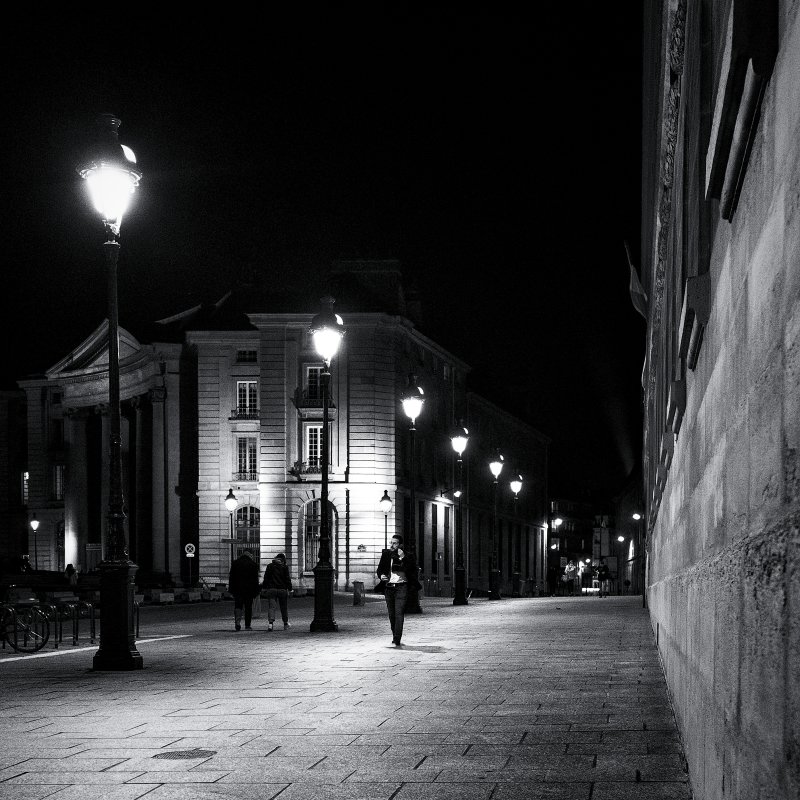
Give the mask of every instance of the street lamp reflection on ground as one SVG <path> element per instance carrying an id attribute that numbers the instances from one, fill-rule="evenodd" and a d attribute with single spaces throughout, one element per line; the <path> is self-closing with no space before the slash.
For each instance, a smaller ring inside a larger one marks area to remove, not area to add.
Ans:
<path id="1" fill-rule="evenodd" d="M 451 442 L 453 449 L 457 455 L 458 471 L 458 485 L 454 495 L 458 500 L 456 527 L 456 553 L 454 605 L 467 605 L 464 557 L 463 532 L 463 455 L 469 442 L 469 432 L 460 422 L 451 435 Z"/>
<path id="2" fill-rule="evenodd" d="M 408 384 L 401 398 L 403 410 L 410 421 L 409 431 L 410 441 L 410 458 L 411 462 L 409 536 L 405 544 L 405 550 L 416 556 L 416 483 L 415 422 L 424 407 L 424 390 L 417 385 L 417 375 L 409 374 Z M 423 614 L 419 598 L 419 591 L 409 588 L 406 609 L 406 613 L 413 614 Z"/>
<path id="3" fill-rule="evenodd" d="M 519 598 L 522 594 L 520 567 L 518 550 L 514 552 L 514 568 L 512 590 L 512 596 Z M 511 490 L 514 494 L 514 506 L 515 518 L 517 511 L 517 504 L 519 493 L 522 487 L 522 476 L 518 474 L 511 480 L 509 484 Z M 521 548 L 521 543 L 518 542 L 518 548 Z"/>
<path id="4" fill-rule="evenodd" d="M 34 570 L 38 571 L 38 540 L 37 531 L 40 523 L 37 518 L 35 513 L 34 513 L 30 522 L 30 526 L 33 532 L 34 540 Z"/>
<path id="5" fill-rule="evenodd" d="M 232 568 L 235 558 L 235 546 L 234 523 L 234 513 L 238 505 L 238 501 L 231 486 L 228 494 L 224 500 L 224 504 L 230 515 L 230 565 Z"/>
<path id="6" fill-rule="evenodd" d="M 105 558 L 98 567 L 101 576 L 100 593 L 102 616 L 100 646 L 92 661 L 95 670 L 129 670 L 142 668 L 143 660 L 136 648 L 133 621 L 134 599 L 133 581 L 137 566 L 129 560 L 124 525 L 125 516 L 123 503 L 117 287 L 117 270 L 121 221 L 142 176 L 132 150 L 118 141 L 119 118 L 110 113 L 98 116 L 97 138 L 94 149 L 85 163 L 77 169 L 85 181 L 94 207 L 102 219 L 106 234 L 104 248 L 108 273 L 109 452 L 109 501 Z"/>
<path id="7" fill-rule="evenodd" d="M 392 501 L 388 494 L 388 490 L 384 490 L 384 494 L 379 501 L 379 506 L 385 517 L 384 542 L 384 549 L 388 549 L 388 516 L 392 509 L 393 505 Z"/>
<path id="8" fill-rule="evenodd" d="M 489 591 L 488 600 L 500 600 L 500 574 L 498 552 L 497 519 L 498 487 L 498 480 L 503 468 L 504 457 L 498 449 L 489 466 L 490 471 L 493 477 L 493 512 L 491 532 L 491 566 L 489 578 Z"/>
<path id="9" fill-rule="evenodd" d="M 323 412 L 321 439 L 321 486 L 320 499 L 321 511 L 318 562 L 314 569 L 314 617 L 310 626 L 311 632 L 333 632 L 339 630 L 334 618 L 334 581 L 335 571 L 331 560 L 330 521 L 328 494 L 329 450 L 329 419 L 330 365 L 340 346 L 345 330 L 342 318 L 333 311 L 334 299 L 328 296 L 321 299 L 322 310 L 312 320 L 310 328 L 317 354 L 323 359 L 324 367 L 321 373 Z"/>

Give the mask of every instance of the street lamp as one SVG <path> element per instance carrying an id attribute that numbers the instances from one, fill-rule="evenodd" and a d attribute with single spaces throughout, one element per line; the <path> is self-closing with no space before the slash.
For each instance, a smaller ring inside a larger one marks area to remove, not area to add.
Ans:
<path id="1" fill-rule="evenodd" d="M 645 555 L 644 526 L 642 513 L 637 512 L 632 513 L 632 519 L 637 522 L 637 527 L 639 547 L 639 553 L 640 563 L 639 567 L 642 595 L 642 607 L 647 609 L 646 596 L 646 570 Z"/>
<path id="2" fill-rule="evenodd" d="M 124 527 L 125 516 L 123 503 L 117 287 L 117 270 L 121 221 L 142 176 L 132 150 L 118 141 L 119 118 L 111 114 L 103 114 L 98 117 L 97 138 L 93 153 L 77 170 L 86 183 L 94 207 L 101 217 L 106 235 L 104 246 L 108 275 L 109 457 L 109 498 L 105 560 L 99 565 L 102 618 L 100 646 L 92 661 L 95 670 L 129 670 L 142 668 L 143 660 L 136 648 L 133 620 L 133 580 L 137 566 L 129 560 Z"/>
<path id="3" fill-rule="evenodd" d="M 330 534 L 330 518 L 328 504 L 329 438 L 329 415 L 330 367 L 332 358 L 336 355 L 345 332 L 342 318 L 333 312 L 334 298 L 327 296 L 321 299 L 322 310 L 312 320 L 310 328 L 317 354 L 323 359 L 324 367 L 321 376 L 323 419 L 321 438 L 321 512 L 318 562 L 313 571 L 315 576 L 314 603 L 314 617 L 310 626 L 311 632 L 332 632 L 339 630 L 334 618 L 334 584 L 335 572 L 331 559 Z"/>
<path id="4" fill-rule="evenodd" d="M 415 422 L 423 408 L 425 399 L 423 389 L 417 385 L 417 376 L 410 373 L 408 380 L 408 384 L 401 398 L 403 409 L 410 422 L 409 432 L 410 440 L 411 473 L 409 535 L 405 550 L 412 554 L 416 555 L 416 506 L 415 491 L 416 485 Z M 419 599 L 419 591 L 409 588 L 406 609 L 406 614 L 423 614 Z"/>
<path id="5" fill-rule="evenodd" d="M 34 513 L 30 522 L 30 526 L 33 532 L 34 538 L 34 550 L 35 554 L 34 569 L 38 572 L 38 542 L 37 531 L 40 523 L 36 517 L 36 514 Z"/>
<path id="6" fill-rule="evenodd" d="M 498 561 L 497 542 L 497 512 L 498 490 L 498 479 L 503 467 L 504 459 L 498 448 L 494 457 L 490 463 L 489 468 L 493 478 L 493 513 L 491 533 L 491 566 L 489 578 L 489 591 L 488 600 L 500 600 L 500 571 Z"/>
<path id="7" fill-rule="evenodd" d="M 233 565 L 235 552 L 234 517 L 234 513 L 238 505 L 238 501 L 231 486 L 228 494 L 224 500 L 224 504 L 230 515 L 230 544 L 231 556 L 230 560 L 231 568 Z"/>
<path id="8" fill-rule="evenodd" d="M 388 490 L 385 490 L 383 495 L 379 501 L 379 506 L 385 517 L 385 534 L 384 549 L 388 549 L 388 514 L 391 512 L 393 505 L 392 501 L 388 494 Z"/>
<path id="9" fill-rule="evenodd" d="M 453 605 L 467 605 L 464 558 L 463 535 L 463 455 L 469 442 L 469 432 L 463 425 L 463 419 L 451 434 L 451 442 L 453 449 L 457 455 L 458 471 L 458 486 L 454 496 L 458 497 L 458 516 L 456 522 L 456 556 L 455 579 L 455 589 Z"/>
<path id="10" fill-rule="evenodd" d="M 521 586 L 521 580 L 518 550 L 514 554 L 514 569 L 512 591 L 513 597 L 519 597 L 522 595 Z M 522 486 L 522 476 L 518 474 L 515 478 L 510 481 L 510 488 L 514 495 L 514 513 L 516 518 L 518 496 Z M 518 548 L 522 546 L 518 543 Z"/>

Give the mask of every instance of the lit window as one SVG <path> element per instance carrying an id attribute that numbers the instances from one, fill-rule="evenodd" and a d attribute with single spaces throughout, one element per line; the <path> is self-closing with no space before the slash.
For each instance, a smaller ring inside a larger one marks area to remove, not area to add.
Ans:
<path id="1" fill-rule="evenodd" d="M 321 468 L 322 445 L 322 424 L 316 424 L 312 423 L 305 426 L 304 433 L 304 455 L 303 459 L 306 463 L 307 471 L 314 471 Z"/>
<path id="2" fill-rule="evenodd" d="M 237 408 L 236 412 L 237 416 L 250 418 L 258 415 L 257 381 L 237 381 Z"/>
<path id="3" fill-rule="evenodd" d="M 305 383 L 304 388 L 306 398 L 310 400 L 322 400 L 322 394 L 321 376 L 323 367 L 321 365 L 305 365 Z"/>
<path id="4" fill-rule="evenodd" d="M 23 471 L 21 478 L 21 501 L 23 506 L 27 506 L 29 501 L 29 480 L 30 480 L 28 471 Z"/>
<path id="5" fill-rule="evenodd" d="M 237 468 L 236 479 L 241 480 L 256 480 L 257 466 L 257 441 L 256 437 L 237 437 Z"/>
<path id="6" fill-rule="evenodd" d="M 250 551 L 258 564 L 260 560 L 260 512 L 258 508 L 253 506 L 242 506 L 235 510 L 235 536 L 234 551 L 237 558 L 245 551 Z"/>

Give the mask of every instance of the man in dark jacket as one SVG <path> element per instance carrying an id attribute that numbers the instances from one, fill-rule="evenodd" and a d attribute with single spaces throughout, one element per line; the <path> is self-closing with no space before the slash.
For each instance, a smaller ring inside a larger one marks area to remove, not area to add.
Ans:
<path id="1" fill-rule="evenodd" d="M 288 595 L 292 590 L 292 584 L 289 572 L 287 567 L 285 554 L 279 553 L 266 568 L 262 585 L 265 590 L 268 601 L 268 630 L 272 632 L 276 613 L 276 606 L 280 607 L 281 615 L 285 631 L 291 626 L 288 620 Z"/>
<path id="2" fill-rule="evenodd" d="M 385 588 L 385 593 L 390 624 L 393 638 L 392 643 L 396 646 L 400 646 L 403 632 L 404 616 L 409 589 L 419 591 L 422 587 L 418 579 L 418 569 L 415 557 L 402 549 L 403 540 L 401 536 L 393 535 L 389 549 L 383 550 L 376 573 Z"/>
<path id="3" fill-rule="evenodd" d="M 258 567 L 252 554 L 248 551 L 244 551 L 233 563 L 229 575 L 229 591 L 234 597 L 235 631 L 241 631 L 242 609 L 244 612 L 245 630 L 251 630 L 252 608 L 254 598 L 259 594 Z"/>

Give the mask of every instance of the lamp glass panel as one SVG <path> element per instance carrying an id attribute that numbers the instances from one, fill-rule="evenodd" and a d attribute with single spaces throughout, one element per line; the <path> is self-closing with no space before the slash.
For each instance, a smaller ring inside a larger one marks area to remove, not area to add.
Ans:
<path id="1" fill-rule="evenodd" d="M 96 209 L 106 221 L 112 222 L 121 220 L 128 207 L 137 182 L 132 174 L 125 170 L 117 168 L 104 166 L 92 171 L 85 177 L 92 202 Z"/>

